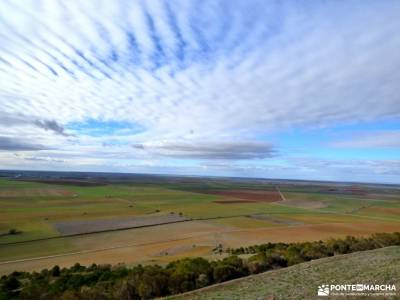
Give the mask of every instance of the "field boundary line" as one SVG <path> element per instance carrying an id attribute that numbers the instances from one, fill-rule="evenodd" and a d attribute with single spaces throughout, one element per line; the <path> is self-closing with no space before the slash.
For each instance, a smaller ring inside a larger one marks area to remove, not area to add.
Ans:
<path id="1" fill-rule="evenodd" d="M 184 222 L 205 221 L 210 220 L 230 218 L 241 217 L 245 217 L 251 215 L 267 214 L 267 212 L 259 212 L 261 213 L 248 214 L 250 213 L 244 214 L 235 215 L 227 216 L 222 216 L 203 218 L 188 218 L 184 220 L 180 220 L 161 223 L 144 225 L 137 226 L 112 229 L 108 229 L 104 230 L 81 233 L 65 235 L 54 236 L 43 238 L 28 240 L 12 242 L 4 243 L 0 243 L 0 247 L 5 246 L 21 244 L 34 242 L 45 241 L 49 240 L 66 238 L 96 234 L 111 232 L 128 230 L 160 226 Z"/>
<path id="2" fill-rule="evenodd" d="M 33 242 L 50 240 L 57 239 L 88 235 L 95 234 L 110 232 L 117 231 L 129 230 L 138 228 L 142 228 L 159 226 L 177 223 L 192 221 L 189 219 L 185 220 L 180 220 L 162 223 L 143 225 L 136 226 L 132 227 L 127 227 L 121 228 L 111 229 L 96 231 L 81 233 L 72 234 L 66 235 L 53 236 L 49 237 L 30 240 L 20 241 L 5 243 L 0 243 L 0 246 L 4 246 L 11 245 L 21 244 Z"/>

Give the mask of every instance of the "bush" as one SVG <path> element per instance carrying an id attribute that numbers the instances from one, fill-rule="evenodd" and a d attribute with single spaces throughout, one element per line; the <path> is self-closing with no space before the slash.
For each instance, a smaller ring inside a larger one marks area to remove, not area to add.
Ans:
<path id="1" fill-rule="evenodd" d="M 158 266 L 147 266 L 144 271 L 141 277 L 137 288 L 139 296 L 143 299 L 150 299 L 163 296 L 168 294 L 168 275 L 162 267 Z"/>
<path id="2" fill-rule="evenodd" d="M 187 291 L 202 287 L 206 285 L 211 281 L 210 279 L 212 271 L 211 264 L 206 260 L 202 258 L 187 258 L 185 259 L 170 263 L 166 268 L 170 276 L 169 281 L 169 288 L 171 293 L 178 293 Z"/>
<path id="3" fill-rule="evenodd" d="M 222 260 L 214 262 L 213 278 L 215 282 L 220 282 L 245 276 L 249 274 L 248 267 L 244 264 L 242 259 L 236 256 L 230 256 Z"/>
<path id="4" fill-rule="evenodd" d="M 19 281 L 16 277 L 13 276 L 9 276 L 5 281 L 3 285 L 3 289 L 5 289 L 7 291 L 12 291 L 18 289 L 21 285 Z"/>
<path id="5" fill-rule="evenodd" d="M 55 265 L 52 269 L 51 271 L 51 275 L 54 277 L 59 277 L 60 275 L 60 267 L 57 265 Z"/>
<path id="6" fill-rule="evenodd" d="M 21 233 L 21 232 L 14 228 L 13 228 L 9 230 L 8 233 L 10 235 L 17 235 L 17 234 Z"/>

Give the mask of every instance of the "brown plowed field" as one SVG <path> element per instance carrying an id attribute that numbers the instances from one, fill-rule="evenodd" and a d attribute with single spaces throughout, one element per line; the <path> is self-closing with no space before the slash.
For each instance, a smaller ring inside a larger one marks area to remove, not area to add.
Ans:
<path id="1" fill-rule="evenodd" d="M 390 207 L 383 207 L 371 206 L 363 210 L 364 211 L 373 213 L 376 212 L 382 213 L 395 216 L 400 216 L 400 208 Z"/>
<path id="2" fill-rule="evenodd" d="M 236 204 L 245 203 L 256 203 L 259 201 L 249 200 L 216 200 L 218 201 L 213 201 L 214 203 L 223 204 L 234 204 L 238 203 Z"/>

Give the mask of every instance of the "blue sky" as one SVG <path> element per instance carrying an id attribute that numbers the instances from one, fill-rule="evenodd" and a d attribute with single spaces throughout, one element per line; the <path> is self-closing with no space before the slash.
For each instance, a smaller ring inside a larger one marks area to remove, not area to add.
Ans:
<path id="1" fill-rule="evenodd" d="M 188 0 L 176 1 L 14 1 L 4 0 L 0 5 L 0 169 L 10 169 L 104 171 L 121 172 L 234 176 L 400 183 L 400 30 L 400 1 L 192 1 Z"/>

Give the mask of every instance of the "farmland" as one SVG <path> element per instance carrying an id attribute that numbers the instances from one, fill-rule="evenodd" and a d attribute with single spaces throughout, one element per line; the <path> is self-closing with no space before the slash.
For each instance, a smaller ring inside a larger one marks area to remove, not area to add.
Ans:
<path id="1" fill-rule="evenodd" d="M 38 175 L 26 174 L 15 179 L 13 174 L 7 174 L 0 182 L 0 273 L 5 274 L 17 270 L 29 271 L 50 268 L 55 265 L 70 266 L 78 262 L 84 265 L 93 263 L 162 264 L 181 258 L 200 256 L 210 259 L 225 257 L 217 252 L 216 248 L 228 249 L 269 242 L 296 242 L 343 237 L 347 235 L 362 236 L 378 232 L 392 232 L 400 230 L 400 187 L 392 185 L 378 185 L 241 179 L 173 177 L 128 175 L 115 178 L 111 175 L 53 174 Z"/>

